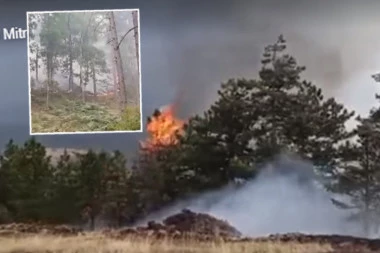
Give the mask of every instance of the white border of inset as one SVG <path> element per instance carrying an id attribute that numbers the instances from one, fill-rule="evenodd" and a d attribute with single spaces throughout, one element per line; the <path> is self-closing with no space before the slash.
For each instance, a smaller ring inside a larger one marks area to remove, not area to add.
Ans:
<path id="1" fill-rule="evenodd" d="M 28 90 L 29 112 L 29 135 L 33 136 L 42 135 L 61 135 L 98 134 L 105 134 L 128 133 L 142 133 L 143 131 L 142 94 L 142 80 L 141 57 L 141 33 L 140 8 L 133 8 L 131 9 L 109 9 L 87 10 L 70 10 L 48 11 L 34 11 L 26 12 L 27 45 L 28 81 Z M 115 12 L 124 11 L 137 11 L 138 17 L 138 23 L 139 57 L 138 61 L 139 81 L 140 105 L 140 130 L 118 131 L 102 131 L 80 132 L 50 132 L 32 133 L 32 120 L 31 97 L 31 77 L 30 62 L 29 31 L 29 14 L 59 13 L 96 12 L 108 12 L 111 11 Z"/>

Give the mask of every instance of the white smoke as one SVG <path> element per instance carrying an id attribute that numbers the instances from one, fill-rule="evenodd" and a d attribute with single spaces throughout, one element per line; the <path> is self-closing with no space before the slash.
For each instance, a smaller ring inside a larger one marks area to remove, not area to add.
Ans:
<path id="1" fill-rule="evenodd" d="M 165 217 L 176 213 L 185 208 L 198 212 L 207 213 L 227 221 L 247 236 L 264 236 L 269 234 L 284 233 L 329 234 L 341 234 L 359 236 L 363 236 L 359 224 L 348 221 L 349 212 L 336 207 L 331 200 L 332 195 L 325 191 L 323 187 L 319 184 L 313 170 L 312 165 L 306 162 L 286 156 L 281 156 L 265 168 L 254 180 L 250 181 L 239 187 L 230 186 L 218 191 L 206 193 L 188 201 L 183 201 L 165 210 L 147 217 L 142 223 L 151 220 L 161 221 Z"/>

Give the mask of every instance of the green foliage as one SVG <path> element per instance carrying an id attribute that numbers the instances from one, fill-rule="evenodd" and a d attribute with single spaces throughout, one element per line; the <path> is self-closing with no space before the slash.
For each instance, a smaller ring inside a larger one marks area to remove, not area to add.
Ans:
<path id="1" fill-rule="evenodd" d="M 121 226 L 131 212 L 130 211 L 133 207 L 134 203 L 132 200 L 131 194 L 133 194 L 130 188 L 129 189 L 130 183 L 131 172 L 125 168 L 127 162 L 123 155 L 119 151 L 115 151 L 111 156 L 106 170 L 105 197 L 104 205 L 103 210 L 103 215 L 109 220 L 114 220 L 116 226 Z"/>
<path id="2" fill-rule="evenodd" d="M 257 83 L 253 80 L 249 80 L 241 79 L 239 80 L 230 80 L 226 83 L 223 83 L 219 92 L 219 98 L 204 115 L 203 117 L 195 117 L 190 121 L 186 131 L 186 136 L 184 140 L 185 145 L 193 146 L 194 154 L 186 159 L 202 162 L 194 166 L 203 172 L 201 174 L 203 179 L 208 178 L 205 185 L 210 185 L 221 186 L 240 176 L 236 172 L 231 166 L 231 161 L 235 159 L 243 161 L 247 159 L 252 153 L 252 149 L 249 144 L 253 137 L 251 128 L 258 119 L 257 108 L 250 101 L 250 92 Z M 200 159 L 196 159 L 193 155 L 198 156 L 202 154 L 207 154 L 208 160 Z M 245 170 L 251 170 L 248 165 Z M 210 180 L 215 182 L 207 182 Z"/>
<path id="3" fill-rule="evenodd" d="M 120 226 L 125 219 L 126 207 L 134 203 L 129 203 L 128 187 L 130 174 L 126 168 L 126 161 L 123 155 L 117 151 L 111 154 L 103 152 L 94 152 L 90 150 L 85 154 L 72 154 L 64 153 L 56 164 L 50 163 L 50 157 L 46 156 L 45 148 L 32 138 L 21 147 L 10 141 L 0 159 L 1 163 L 0 171 L 1 189 L 0 205 L 4 220 L 9 213 L 14 221 L 42 220 L 56 223 L 79 222 L 84 218 L 88 218 L 94 227 L 96 218 L 111 211 L 119 216 L 106 216 L 110 219 L 115 219 Z M 84 208 L 89 208 L 88 216 L 84 217 L 83 212 Z"/>
<path id="4" fill-rule="evenodd" d="M 179 161 L 178 156 L 180 153 L 180 149 L 175 146 L 171 147 L 163 147 L 158 149 L 153 152 L 149 150 L 142 150 L 140 156 L 139 171 L 138 176 L 141 186 L 140 190 L 142 194 L 140 199 L 141 203 L 144 207 L 145 211 L 151 211 L 156 210 L 165 205 L 171 203 L 180 197 L 184 195 L 188 182 L 187 182 L 181 178 L 181 171 L 178 162 Z"/>
<path id="5" fill-rule="evenodd" d="M 62 155 L 58 163 L 53 165 L 47 156 L 44 147 L 32 138 L 21 147 L 10 141 L 0 159 L 0 205 L 14 220 L 43 219 L 58 222 L 77 222 L 84 218 L 89 219 L 93 228 L 97 218 L 103 218 L 117 225 L 134 220 L 190 195 L 224 186 L 236 179 L 249 179 L 255 176 L 262 164 L 282 152 L 295 153 L 313 163 L 317 171 L 330 180 L 327 185 L 329 190 L 347 195 L 351 198 L 350 203 L 333 202 L 357 210 L 356 217 L 362 218 L 365 230 L 378 227 L 380 219 L 377 214 L 380 207 L 380 131 L 380 109 L 372 110 L 368 118 L 358 118 L 359 124 L 355 131 L 348 131 L 344 125 L 355 115 L 332 98 L 325 99 L 320 88 L 302 78 L 305 67 L 299 66 L 295 58 L 287 54 L 285 40 L 281 35 L 275 43 L 265 48 L 259 77 L 253 80 L 241 79 L 231 79 L 221 85 L 218 98 L 203 115 L 196 115 L 188 121 L 178 144 L 147 149 L 142 147 L 134 170 L 126 169 L 126 160 L 120 152 L 109 153 L 89 151 L 85 154 Z M 61 97 L 40 115 L 32 111 L 32 119 L 35 125 L 46 131 L 105 130 L 140 130 L 140 109 L 130 107 L 126 109 L 121 119 L 100 106 L 90 103 L 73 102 Z M 32 106 L 41 107 L 44 101 L 39 95 L 32 98 Z M 97 52 L 87 49 L 88 64 L 95 61 Z M 93 39 L 89 32 L 84 40 Z M 57 18 L 53 20 L 58 25 L 61 21 Z M 102 64 L 99 60 L 98 71 Z M 42 125 L 46 121 L 50 125 Z M 357 137 L 356 143 L 352 137 Z"/>
<path id="6" fill-rule="evenodd" d="M 356 143 L 348 142 L 340 148 L 341 160 L 341 170 L 335 172 L 334 178 L 338 179 L 330 190 L 350 196 L 350 200 L 345 207 L 356 209 L 357 211 L 352 218 L 362 221 L 363 229 L 368 235 L 373 232 L 376 232 L 380 224 L 380 217 L 378 213 L 380 206 L 380 127 L 378 115 L 379 109 L 372 110 L 367 118 L 358 117 L 357 120 L 359 124 L 354 131 L 357 137 Z"/>
<path id="7" fill-rule="evenodd" d="M 12 221 L 12 218 L 10 212 L 4 205 L 0 204 L 0 224 L 4 223 L 8 223 Z"/>
<path id="8" fill-rule="evenodd" d="M 286 45 L 284 39 L 281 35 L 275 44 L 266 47 L 262 62 L 263 66 L 260 72 L 259 88 L 251 93 L 252 98 L 262 110 L 260 120 L 256 127 L 257 131 L 255 135 L 257 147 L 255 155 L 264 159 L 272 157 L 279 150 L 288 150 L 310 160 L 317 166 L 324 168 L 329 168 L 334 165 L 337 158 L 337 145 L 353 135 L 345 129 L 345 123 L 353 116 L 355 112 L 348 112 L 343 105 L 338 103 L 332 98 L 324 99 L 321 90 L 311 83 L 301 79 L 301 75 L 305 68 L 298 66 L 295 58 L 285 53 Z M 274 152 L 269 152 L 272 146 Z M 263 147 L 264 154 L 260 151 Z"/>
<path id="9" fill-rule="evenodd" d="M 54 171 L 52 181 L 52 188 L 53 196 L 50 203 L 49 212 L 52 216 L 54 221 L 63 223 L 77 221 L 81 219 L 80 214 L 83 207 L 81 201 L 81 197 L 79 191 L 81 185 L 78 179 L 79 171 L 79 166 L 72 161 L 72 156 L 65 151 L 61 156 L 56 166 L 54 166 Z"/>
<path id="10" fill-rule="evenodd" d="M 129 131 L 140 130 L 141 128 L 141 123 L 140 108 L 138 107 L 127 107 L 124 111 L 122 115 L 120 120 L 115 120 L 115 122 L 108 127 L 107 130 L 124 131 L 131 130 Z"/>
<path id="11" fill-rule="evenodd" d="M 21 220 L 46 218 L 46 214 L 43 209 L 46 207 L 50 197 L 51 172 L 50 157 L 46 157 L 46 152 L 44 147 L 33 138 L 25 143 L 22 147 L 19 147 L 11 141 L 7 144 L 6 149 L 0 159 L 1 166 L 2 190 L 6 194 L 2 201 L 5 207 L 12 211 L 15 218 Z"/>
<path id="12" fill-rule="evenodd" d="M 51 102 L 47 110 L 44 105 L 45 101 L 45 97 L 44 93 L 34 92 L 31 100 L 32 106 L 32 126 L 34 132 L 74 132 L 81 131 L 85 132 L 94 131 L 132 131 L 141 129 L 141 120 L 139 107 L 127 107 L 122 116 L 119 116 L 118 110 L 111 110 L 109 106 L 100 104 L 96 102 L 83 102 L 79 100 L 74 100 L 64 95 L 59 95 L 51 96 Z"/>
<path id="13" fill-rule="evenodd" d="M 65 14 L 55 13 L 53 14 L 43 14 L 42 19 L 41 32 L 39 33 L 41 45 L 44 49 L 44 54 L 48 57 L 53 56 L 59 53 L 63 45 L 62 40 L 65 35 L 65 29 L 61 29 L 65 24 Z"/>
<path id="14" fill-rule="evenodd" d="M 80 101 L 67 98 L 64 96 L 57 97 L 51 100 L 50 106 L 49 110 L 43 107 L 44 98 L 36 94 L 32 99 L 32 126 L 34 132 L 74 132 L 81 131 L 85 132 L 90 131 L 105 131 L 112 130 L 111 126 L 118 120 L 118 116 L 117 112 L 112 113 L 108 107 L 93 103 L 88 102 L 84 103 Z M 131 129 L 123 129 L 127 131 Z"/>
<path id="15" fill-rule="evenodd" d="M 276 43 L 265 48 L 262 62 L 263 66 L 259 73 L 259 79 L 255 80 L 240 79 L 227 81 L 221 85 L 218 99 L 203 116 L 195 116 L 189 122 L 181 142 L 182 148 L 181 168 L 194 176 L 190 180 L 193 186 L 203 190 L 220 187 L 237 178 L 248 178 L 255 175 L 255 169 L 275 156 L 284 151 L 296 153 L 303 157 L 312 161 L 316 167 L 325 172 L 337 164 L 339 146 L 341 142 L 349 138 L 353 135 L 345 129 L 345 123 L 353 116 L 353 112 L 348 112 L 344 107 L 333 99 L 324 99 L 321 90 L 311 83 L 301 79 L 301 75 L 305 68 L 297 65 L 295 58 L 285 53 L 286 45 L 284 39 L 281 35 Z"/>

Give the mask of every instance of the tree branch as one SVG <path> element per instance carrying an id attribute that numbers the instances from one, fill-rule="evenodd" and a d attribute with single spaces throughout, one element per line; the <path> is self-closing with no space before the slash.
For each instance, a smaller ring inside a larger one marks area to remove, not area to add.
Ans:
<path id="1" fill-rule="evenodd" d="M 121 43 L 128 34 L 133 30 L 137 28 L 137 26 L 130 28 L 123 36 L 118 44 L 116 48 L 119 49 L 119 47 Z"/>
<path id="2" fill-rule="evenodd" d="M 109 42 L 108 40 L 106 44 L 108 44 L 115 40 L 116 39 L 110 39 Z"/>

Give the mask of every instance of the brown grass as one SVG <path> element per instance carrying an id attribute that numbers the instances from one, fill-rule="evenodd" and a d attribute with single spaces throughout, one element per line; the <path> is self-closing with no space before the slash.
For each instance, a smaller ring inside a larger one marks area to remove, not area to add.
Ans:
<path id="1" fill-rule="evenodd" d="M 189 253 L 277 253 L 318 253 L 331 252 L 331 247 L 327 245 L 313 244 L 278 243 L 258 242 L 212 243 L 189 242 L 184 242 L 165 240 L 141 239 L 132 239 L 119 240 L 107 238 L 100 236 L 89 235 L 85 236 L 69 237 L 64 238 L 44 235 L 28 236 L 20 238 L 0 238 L 0 253 L 57 253 L 80 253 L 84 252 L 99 253 Z"/>

